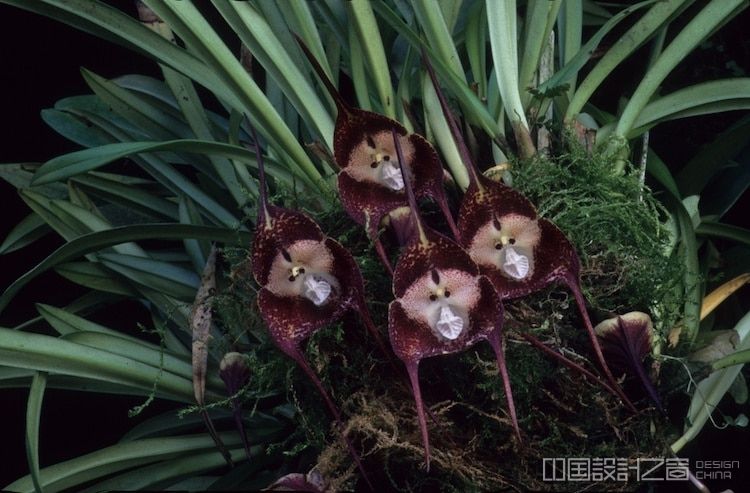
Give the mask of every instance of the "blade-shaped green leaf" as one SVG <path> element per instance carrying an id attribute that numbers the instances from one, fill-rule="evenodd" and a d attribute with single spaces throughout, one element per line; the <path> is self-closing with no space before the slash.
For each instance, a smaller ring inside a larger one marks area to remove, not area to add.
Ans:
<path id="1" fill-rule="evenodd" d="M 179 299 L 192 299 L 199 284 L 199 277 L 193 272 L 170 263 L 142 257 L 110 253 L 101 253 L 97 256 L 106 267 L 139 284 L 164 293 Z"/>
<path id="2" fill-rule="evenodd" d="M 107 247 L 127 242 L 157 238 L 163 240 L 182 240 L 186 238 L 204 239 L 232 244 L 248 245 L 250 240 L 250 234 L 223 228 L 165 223 L 118 227 L 99 232 L 86 234 L 67 243 L 58 249 L 8 287 L 0 298 L 0 312 L 5 308 L 19 290 L 38 275 L 63 262 L 91 253 L 95 252 Z"/>
<path id="3" fill-rule="evenodd" d="M 29 391 L 29 396 L 27 404 L 26 421 L 26 451 L 30 474 L 34 488 L 37 493 L 43 493 L 40 475 L 39 450 L 40 424 L 40 420 L 42 408 L 42 403 L 46 386 L 47 374 L 43 372 L 35 372 Z"/>
<path id="4" fill-rule="evenodd" d="M 745 147 L 750 140 L 750 115 L 742 118 L 720 135 L 712 142 L 702 147 L 698 152 L 677 174 L 676 180 L 684 194 L 699 194 L 714 175 Z"/>
<path id="5" fill-rule="evenodd" d="M 137 491 L 145 489 L 156 489 L 161 490 L 164 484 L 168 484 L 178 479 L 195 476 L 218 468 L 224 464 L 224 460 L 218 452 L 214 450 L 202 452 L 183 456 L 131 470 L 93 485 L 83 490 L 83 493 L 91 493 L 103 491 Z M 229 450 L 232 461 L 239 461 L 243 460 L 242 449 Z M 262 448 L 256 446 L 253 451 L 254 455 L 260 455 Z"/>
<path id="6" fill-rule="evenodd" d="M 746 245 L 750 245 L 750 230 L 737 226 L 709 221 L 702 221 L 696 230 L 696 233 L 702 236 L 706 236 L 726 239 L 742 243 Z"/>
<path id="7" fill-rule="evenodd" d="M 139 293 L 126 282 L 123 282 L 116 274 L 100 264 L 95 262 L 68 262 L 55 267 L 55 271 L 63 277 L 75 283 L 88 288 L 105 292 L 117 294 L 125 296 L 134 297 Z"/>
<path id="8" fill-rule="evenodd" d="M 186 139 L 161 142 L 127 142 L 111 144 L 95 148 L 78 151 L 60 156 L 49 161 L 40 167 L 35 175 L 32 184 L 37 185 L 65 179 L 100 167 L 115 160 L 134 154 L 167 150 L 205 154 L 214 154 L 254 164 L 255 160 L 254 154 L 242 147 L 224 143 Z M 272 162 L 267 167 L 270 175 L 283 182 L 291 184 L 292 180 L 290 175 L 279 166 Z"/>
<path id="9" fill-rule="evenodd" d="M 0 328 L 0 365 L 10 366 L 86 378 L 143 389 L 152 390 L 154 382 L 158 380 L 159 389 L 166 395 L 170 395 L 172 399 L 184 402 L 191 402 L 192 388 L 190 379 L 167 373 L 161 373 L 158 368 L 106 351 L 78 344 L 58 338 L 42 335 Z"/>
<path id="10" fill-rule="evenodd" d="M 178 209 L 177 204 L 132 184 L 125 184 L 120 181 L 87 173 L 73 178 L 74 183 L 89 193 L 107 201 L 142 213 L 152 217 L 178 220 Z"/>
<path id="11" fill-rule="evenodd" d="M 46 492 L 51 493 L 81 486 L 87 482 L 134 467 L 174 458 L 184 454 L 197 453 L 210 450 L 214 445 L 208 436 L 166 437 L 140 440 L 118 444 L 42 469 L 41 474 L 43 486 Z M 30 477 L 26 476 L 4 487 L 3 489 L 21 492 L 33 492 L 34 490 Z M 233 433 L 221 436 L 232 446 L 238 445 L 238 438 Z"/>
<path id="12" fill-rule="evenodd" d="M 0 247 L 0 255 L 9 253 L 20 249 L 32 243 L 46 235 L 52 230 L 49 227 L 39 215 L 35 213 L 31 213 L 23 219 L 10 231 Z"/>

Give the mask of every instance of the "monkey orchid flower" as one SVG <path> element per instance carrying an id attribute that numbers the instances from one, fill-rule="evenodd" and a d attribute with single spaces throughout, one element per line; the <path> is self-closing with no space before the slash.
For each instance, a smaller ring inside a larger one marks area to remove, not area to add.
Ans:
<path id="1" fill-rule="evenodd" d="M 653 324 L 648 314 L 640 312 L 631 312 L 600 322 L 595 328 L 595 332 L 601 340 L 604 353 L 616 371 L 637 377 L 648 395 L 660 412 L 665 412 L 655 388 L 643 365 L 643 361 L 651 351 L 651 342 L 653 335 Z"/>
<path id="2" fill-rule="evenodd" d="M 516 436 L 521 440 L 502 345 L 503 305 L 489 280 L 480 274 L 477 265 L 457 243 L 425 226 L 420 217 L 408 175 L 404 180 L 415 232 L 399 259 L 394 273 L 393 288 L 395 299 L 389 306 L 389 335 L 394 352 L 405 363 L 412 386 L 425 453 L 426 464 L 429 469 L 430 451 L 425 415 L 418 378 L 418 364 L 424 358 L 463 351 L 481 340 L 487 340 L 494 350 L 504 385 L 510 415 Z M 393 133 L 397 155 L 402 154 L 397 132 L 394 128 Z"/>
<path id="3" fill-rule="evenodd" d="M 307 362 L 301 349 L 302 342 L 318 330 L 338 320 L 350 309 L 358 312 L 363 322 L 384 353 L 388 354 L 384 344 L 370 317 L 365 303 L 363 278 L 351 254 L 336 241 L 326 236 L 312 219 L 302 213 L 270 205 L 267 198 L 263 158 L 256 138 L 256 149 L 260 183 L 260 205 L 251 259 L 254 278 L 261 287 L 257 299 L 259 310 L 274 343 L 287 355 L 296 361 L 313 383 L 323 398 L 343 433 L 343 427 L 340 414 L 318 377 Z M 347 445 L 360 468 L 359 459 L 347 438 Z"/>
<path id="4" fill-rule="evenodd" d="M 297 38 L 299 44 L 317 74 L 335 102 L 338 110 L 333 139 L 334 160 L 341 169 L 338 175 L 338 188 L 343 207 L 354 221 L 364 226 L 386 268 L 392 273 L 392 267 L 378 236 L 378 230 L 385 218 L 394 211 L 407 205 L 404 180 L 400 170 L 402 163 L 412 184 L 417 198 L 430 197 L 438 204 L 455 238 L 458 233 L 448 205 L 443 183 L 444 170 L 435 150 L 429 142 L 418 134 L 408 134 L 407 130 L 396 121 L 379 114 L 354 108 L 345 102 L 320 65 L 301 39 Z M 403 161 L 397 158 L 391 131 L 396 128 Z"/>
<path id="5" fill-rule="evenodd" d="M 458 219 L 459 241 L 479 267 L 481 273 L 488 277 L 502 299 L 514 299 L 536 292 L 555 282 L 563 282 L 572 291 L 598 361 L 610 385 L 608 389 L 615 392 L 632 411 L 636 410 L 614 378 L 605 360 L 587 311 L 579 279 L 580 267 L 578 257 L 572 245 L 559 228 L 549 221 L 539 217 L 533 204 L 521 193 L 503 184 L 489 179 L 478 173 L 456 123 L 447 105 L 434 72 L 427 57 L 422 54 L 446 119 L 468 173 L 470 182 L 459 209 Z"/>

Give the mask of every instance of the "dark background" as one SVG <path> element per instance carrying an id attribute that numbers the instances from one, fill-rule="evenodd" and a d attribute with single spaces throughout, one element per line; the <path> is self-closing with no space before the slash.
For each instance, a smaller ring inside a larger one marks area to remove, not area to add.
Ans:
<path id="1" fill-rule="evenodd" d="M 4 118 L 0 131 L 0 159 L 2 163 L 44 161 L 56 155 L 74 150 L 75 146 L 44 125 L 40 117 L 40 110 L 54 105 L 57 100 L 67 96 L 89 92 L 79 73 L 79 67 L 85 67 L 107 78 L 131 72 L 159 76 L 158 68 L 144 57 L 51 20 L 0 4 L 0 109 Z M 166 403 L 153 405 L 139 418 L 127 418 L 127 410 L 143 401 L 135 398 L 56 391 L 51 389 L 46 392 L 42 422 L 40 451 L 42 467 L 85 453 L 114 442 L 137 421 L 169 407 Z M 698 118 L 661 125 L 651 136 L 651 143 L 670 166 L 677 167 L 689 158 L 698 148 L 741 116 L 736 112 L 708 118 Z M 0 391 L 0 487 L 28 472 L 24 450 L 23 428 L 27 391 L 20 389 L 4 390 Z M 26 287 L 0 318 L 0 326 L 11 327 L 36 315 L 33 303 L 42 302 L 62 306 L 84 292 L 49 272 Z M 696 459 L 740 460 L 744 484 L 750 484 L 750 454 L 746 453 L 750 434 L 745 430 L 714 431 L 707 425 L 700 439 L 684 449 Z M 45 240 L 0 258 L 0 291 L 62 243 L 50 234 Z M 0 180 L 0 239 L 4 239 L 13 226 L 29 212 L 12 187 Z M 750 23 L 750 16 L 743 14 L 721 32 L 726 45 L 734 51 L 728 55 L 748 71 L 749 45 L 743 32 Z M 626 66 L 619 70 L 619 82 L 598 97 L 611 99 L 614 92 L 630 93 L 634 76 L 642 76 L 643 69 Z M 131 326 L 139 313 L 137 306 L 125 306 L 109 314 L 108 324 L 118 326 Z M 721 64 L 727 55 L 699 49 L 692 59 L 710 73 L 712 64 Z M 748 225 L 748 193 L 726 218 L 727 222 Z M 690 70 L 677 75 L 683 78 L 712 78 Z M 713 485 L 740 490 L 735 481 Z"/>

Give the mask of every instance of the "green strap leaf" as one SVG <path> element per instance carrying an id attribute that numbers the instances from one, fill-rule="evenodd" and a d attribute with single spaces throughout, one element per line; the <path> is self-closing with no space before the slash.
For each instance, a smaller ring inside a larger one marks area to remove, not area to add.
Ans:
<path id="1" fill-rule="evenodd" d="M 0 365 L 10 366 L 67 375 L 133 387 L 138 389 L 150 391 L 158 379 L 159 390 L 172 399 L 181 402 L 192 402 L 192 380 L 167 372 L 161 373 L 158 367 L 140 362 L 128 357 L 54 337 L 43 335 L 0 328 Z"/>
<path id="2" fill-rule="evenodd" d="M 362 48 L 364 59 L 375 84 L 375 88 L 379 97 L 383 114 L 391 118 L 395 118 L 396 114 L 390 75 L 390 67 L 387 61 L 379 28 L 370 2 L 362 1 L 347 2 L 346 4 L 352 26 L 355 30 Z"/>
<path id="3" fill-rule="evenodd" d="M 139 440 L 118 444 L 45 468 L 41 471 L 42 485 L 47 493 L 51 493 L 78 487 L 88 482 L 135 467 L 169 459 L 184 454 L 192 454 L 210 451 L 214 446 L 212 440 L 205 435 L 178 437 L 164 437 Z M 30 476 L 26 476 L 4 487 L 5 490 L 32 493 L 34 489 Z M 234 447 L 240 446 L 239 439 L 235 434 L 222 434 L 222 440 Z"/>
<path id="4" fill-rule="evenodd" d="M 646 75 L 641 81 L 623 110 L 614 133 L 618 136 L 627 136 L 644 109 L 662 82 L 677 65 L 681 61 L 704 39 L 718 27 L 736 15 L 748 5 L 747 0 L 712 0 L 682 29 L 656 60 Z"/>
<path id="5" fill-rule="evenodd" d="M 712 142 L 701 148 L 695 156 L 681 169 L 676 178 L 681 190 L 687 195 L 700 194 L 711 178 L 746 146 L 750 140 L 750 114 L 741 119 Z"/>
<path id="6" fill-rule="evenodd" d="M 180 300 L 188 301 L 192 299 L 199 285 L 199 278 L 196 273 L 178 266 L 173 263 L 161 261 L 149 258 L 111 253 L 101 253 L 96 256 L 106 267 L 138 284 L 163 293 Z"/>
<path id="7" fill-rule="evenodd" d="M 34 488 L 37 493 L 43 493 L 42 483 L 40 477 L 39 451 L 40 419 L 42 408 L 42 403 L 46 386 L 47 376 L 46 372 L 35 372 L 29 391 L 29 396 L 27 404 L 26 423 L 26 451 L 30 474 Z"/>
<path id="8" fill-rule="evenodd" d="M 741 227 L 710 221 L 702 221 L 696 229 L 696 233 L 702 236 L 706 236 L 726 239 L 738 242 L 746 245 L 750 245 L 750 230 Z"/>
<path id="9" fill-rule="evenodd" d="M 240 146 L 224 143 L 200 140 L 184 139 L 170 141 L 122 142 L 74 152 L 57 157 L 42 165 L 34 176 L 32 184 L 37 185 L 66 179 L 88 171 L 96 169 L 110 162 L 130 155 L 142 153 L 151 153 L 161 151 L 171 151 L 188 152 L 211 155 L 219 155 L 255 165 L 255 154 Z M 286 183 L 292 183 L 292 177 L 279 165 L 270 161 L 267 167 L 268 173 Z M 313 185 L 307 180 L 308 185 Z"/>
<path id="10" fill-rule="evenodd" d="M 34 242 L 52 231 L 49 227 L 39 215 L 35 213 L 31 213 L 19 222 L 8 234 L 6 238 L 0 246 L 0 255 L 10 253 L 20 249 Z"/>
<path id="11" fill-rule="evenodd" d="M 222 228 L 168 223 L 158 223 L 119 227 L 98 232 L 86 234 L 68 242 L 59 248 L 41 262 L 10 285 L 0 297 L 0 313 L 4 309 L 22 287 L 42 273 L 66 261 L 112 246 L 129 242 L 157 238 L 163 240 L 203 239 L 235 245 L 249 245 L 251 237 L 249 233 Z"/>
<path id="12" fill-rule="evenodd" d="M 583 108 L 600 85 L 614 70 L 618 65 L 649 39 L 657 34 L 660 28 L 682 9 L 686 8 L 694 0 L 666 0 L 656 2 L 652 8 L 645 14 L 625 33 L 619 38 L 617 43 L 607 51 L 605 55 L 592 69 L 579 86 L 571 100 L 564 118 L 566 122 L 571 121 Z"/>

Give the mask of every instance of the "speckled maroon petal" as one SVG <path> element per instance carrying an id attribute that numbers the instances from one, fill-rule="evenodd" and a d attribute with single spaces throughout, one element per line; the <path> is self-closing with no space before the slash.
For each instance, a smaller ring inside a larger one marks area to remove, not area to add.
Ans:
<path id="1" fill-rule="evenodd" d="M 458 219 L 458 229 L 460 233 L 460 241 L 464 246 L 468 246 L 479 229 L 495 217 L 500 217 L 509 214 L 515 214 L 531 218 L 537 218 L 537 211 L 533 204 L 517 190 L 478 174 L 477 178 L 484 190 L 480 191 L 478 185 L 472 181 L 466 191 L 459 210 Z"/>
<path id="2" fill-rule="evenodd" d="M 399 259 L 393 281 L 393 290 L 395 297 L 400 298 L 406 291 L 412 283 L 431 269 L 455 269 L 467 272 L 474 276 L 479 275 L 479 270 L 475 263 L 470 257 L 458 244 L 446 237 L 432 230 L 427 230 L 426 235 L 430 243 L 429 250 L 419 243 L 413 243 L 404 249 Z"/>
<path id="3" fill-rule="evenodd" d="M 318 329 L 331 323 L 341 315 L 345 309 L 337 300 L 332 300 L 324 306 L 316 306 L 308 299 L 301 297 L 284 297 L 276 295 L 266 288 L 262 288 L 259 292 L 257 299 L 259 310 L 273 340 L 282 350 L 289 346 L 297 346 L 305 339 Z"/>
<path id="4" fill-rule="evenodd" d="M 340 198 L 343 206 L 346 211 L 354 221 L 361 225 L 370 224 L 377 230 L 383 217 L 391 211 L 406 204 L 406 199 L 404 194 L 373 183 L 361 183 L 343 172 L 338 175 L 338 185 Z"/>
<path id="5" fill-rule="evenodd" d="M 512 279 L 504 275 L 499 268 L 482 267 L 482 273 L 488 277 L 492 282 L 502 299 L 515 299 L 540 290 L 554 282 L 563 280 L 568 273 L 577 277 L 579 272 L 579 263 L 577 255 L 571 244 L 559 229 L 552 223 L 545 219 L 538 219 L 541 234 L 539 242 L 534 251 L 534 267 L 532 275 L 526 279 L 520 280 Z"/>
<path id="6" fill-rule="evenodd" d="M 332 274 L 340 283 L 342 294 L 341 303 L 358 312 L 364 324 L 373 337 L 383 353 L 389 355 L 381 335 L 373 323 L 366 305 L 364 290 L 364 281 L 358 266 L 349 251 L 333 239 L 328 238 L 325 244 L 334 257 L 334 262 Z"/>
<path id="7" fill-rule="evenodd" d="M 268 206 L 269 215 L 272 223 L 267 227 L 261 224 L 256 231 L 252 247 L 251 260 L 254 278 L 258 284 L 263 285 L 268 282 L 268 276 L 273 260 L 279 254 L 279 249 L 292 244 L 297 241 L 308 240 L 323 241 L 325 235 L 313 220 L 303 213 L 273 206 Z"/>

